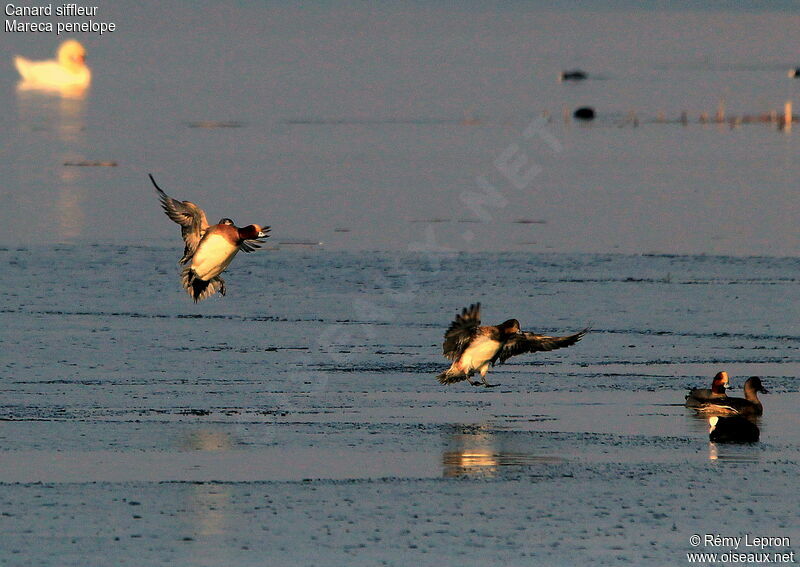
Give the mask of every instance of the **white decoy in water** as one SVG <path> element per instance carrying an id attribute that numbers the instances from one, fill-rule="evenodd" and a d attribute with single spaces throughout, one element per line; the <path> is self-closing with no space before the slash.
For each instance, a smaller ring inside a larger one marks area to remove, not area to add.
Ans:
<path id="1" fill-rule="evenodd" d="M 21 56 L 15 56 L 14 61 L 16 67 L 27 88 L 58 89 L 69 87 L 85 88 L 91 83 L 91 71 L 85 64 L 86 50 L 78 41 L 71 39 L 62 43 L 57 52 L 57 60 L 32 61 Z"/>

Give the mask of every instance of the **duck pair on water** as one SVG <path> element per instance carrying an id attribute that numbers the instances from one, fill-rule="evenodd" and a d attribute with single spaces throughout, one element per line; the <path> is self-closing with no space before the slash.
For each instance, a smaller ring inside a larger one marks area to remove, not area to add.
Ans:
<path id="1" fill-rule="evenodd" d="M 758 416 L 763 415 L 763 406 L 758 397 L 758 393 L 768 393 L 767 389 L 762 385 L 760 378 L 755 376 L 748 378 L 744 385 L 745 398 L 728 397 L 726 392 L 729 382 L 728 374 L 723 371 L 714 376 L 711 389 L 692 389 L 686 397 L 685 405 L 696 410 L 699 414 L 709 416 L 709 437 L 712 442 L 755 442 L 759 440 L 760 434 L 759 428 L 753 421 Z"/>
<path id="2" fill-rule="evenodd" d="M 731 397 L 727 396 L 726 389 L 729 383 L 729 379 L 727 373 L 723 371 L 718 373 L 713 379 L 711 389 L 692 389 L 686 397 L 685 405 L 704 415 L 728 416 L 732 415 L 751 416 L 759 416 L 763 414 L 763 405 L 758 397 L 758 393 L 768 393 L 767 389 L 763 386 L 759 377 L 755 376 L 748 378 L 744 385 L 744 398 Z"/>

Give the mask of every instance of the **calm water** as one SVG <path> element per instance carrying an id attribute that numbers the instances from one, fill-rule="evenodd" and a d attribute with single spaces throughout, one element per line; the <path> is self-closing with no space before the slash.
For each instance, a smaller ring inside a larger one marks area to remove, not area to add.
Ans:
<path id="1" fill-rule="evenodd" d="M 237 259 L 227 278 L 229 294 L 194 306 L 179 287 L 175 263 L 180 247 L 95 245 L 0 248 L 5 286 L 0 295 L 3 322 L 2 401 L 0 405 L 0 561 L 9 565 L 261 565 L 265 557 L 300 565 L 388 565 L 569 564 L 590 559 L 599 565 L 667 565 L 686 550 L 689 534 L 711 530 L 719 501 L 728 503 L 727 530 L 749 534 L 755 517 L 761 532 L 798 539 L 795 499 L 800 442 L 797 418 L 800 337 L 797 333 L 798 261 L 784 258 L 500 253 L 441 255 L 288 250 L 264 251 Z M 442 334 L 456 310 L 480 299 L 488 323 L 517 316 L 525 328 L 566 333 L 592 323 L 593 332 L 570 349 L 515 358 L 489 374 L 499 388 L 441 387 L 434 376 L 448 364 L 440 354 Z M 687 387 L 708 384 L 711 374 L 725 368 L 738 395 L 745 376 L 760 374 L 769 388 L 758 445 L 730 446 L 708 444 L 707 424 L 681 405 Z M 767 478 L 756 487 L 741 480 Z"/>
<path id="2" fill-rule="evenodd" d="M 96 79 L 85 99 L 63 100 L 16 92 L 12 53 L 45 59 L 56 48 L 56 36 L 3 33 L 0 38 L 7 65 L 0 66 L 1 146 L 0 242 L 81 242 L 166 243 L 176 232 L 159 211 L 145 173 L 153 172 L 170 194 L 202 204 L 211 217 L 272 224 L 274 239 L 314 240 L 334 249 L 411 249 L 431 246 L 461 250 L 638 252 L 795 255 L 798 248 L 797 138 L 763 124 L 734 127 L 696 124 L 700 113 L 715 114 L 722 100 L 728 116 L 755 115 L 779 108 L 799 93 L 800 81 L 787 79 L 786 70 L 797 65 L 799 13 L 790 5 L 729 11 L 683 8 L 657 12 L 618 2 L 589 11 L 534 3 L 468 2 L 453 6 L 407 3 L 350 3 L 226 5 L 215 2 L 143 2 L 134 7 L 101 2 L 97 19 L 117 22 L 118 31 L 101 37 L 82 35 Z M 588 104 L 596 107 L 600 118 L 591 128 L 562 123 L 562 110 Z M 556 82 L 558 71 L 575 67 L 586 69 L 596 79 L 577 84 Z M 65 167 L 63 162 L 117 161 L 117 168 Z M 692 125 L 652 124 L 660 113 L 674 121 L 686 110 Z M 640 127 L 619 126 L 632 110 L 639 117 Z M 525 131 L 545 111 L 553 121 Z M 467 206 L 476 195 L 488 204 L 482 209 Z M 208 121 L 234 127 L 206 128 Z M 495 190 L 478 184 L 482 176 Z"/>
<path id="3" fill-rule="evenodd" d="M 242 412 L 266 428 L 284 413 L 319 424 L 351 414 L 354 420 L 473 421 L 486 415 L 437 415 L 410 409 L 428 398 L 458 408 L 464 394 L 486 400 L 495 393 L 463 386 L 444 389 L 433 378 L 447 363 L 441 355 L 441 337 L 456 311 L 472 302 L 481 301 L 487 324 L 517 316 L 525 329 L 564 334 L 592 325 L 591 335 L 573 348 L 512 359 L 492 372 L 509 404 L 522 392 L 527 411 L 551 412 L 535 393 L 556 393 L 553 402 L 583 405 L 607 395 L 639 394 L 633 403 L 681 404 L 685 388 L 705 384 L 720 368 L 729 371 L 738 390 L 747 376 L 758 373 L 777 394 L 798 391 L 798 260 L 790 259 L 707 257 L 491 253 L 433 257 L 422 254 L 280 251 L 264 251 L 237 259 L 227 279 L 230 294 L 194 305 L 180 288 L 174 258 L 176 247 L 63 246 L 0 249 L 7 286 L 0 296 L 4 322 L 4 407 L 10 418 L 122 423 L 138 418 L 170 429 L 171 421 L 196 420 L 191 410 L 214 413 L 214 421 L 238 421 Z M 168 439 L 161 434 L 131 442 L 105 439 L 110 430 L 101 425 L 90 437 L 66 445 L 66 440 L 7 436 L 8 448 L 87 448 L 157 448 Z M 579 430 L 660 434 L 664 425 L 653 419 L 635 420 L 627 412 L 593 423 L 579 418 Z M 674 435 L 695 432 L 681 407 L 669 411 Z M 576 425 L 556 412 L 555 431 L 573 430 Z M 616 403 L 632 403 L 623 396 Z"/>

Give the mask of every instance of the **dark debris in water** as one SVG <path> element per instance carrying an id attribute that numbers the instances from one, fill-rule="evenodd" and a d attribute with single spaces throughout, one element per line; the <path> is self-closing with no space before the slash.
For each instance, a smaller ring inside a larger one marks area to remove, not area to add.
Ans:
<path id="1" fill-rule="evenodd" d="M 240 128 L 244 126 L 244 123 L 236 121 L 207 121 L 201 121 L 189 122 L 185 125 L 190 128 L 211 129 Z"/>
<path id="2" fill-rule="evenodd" d="M 117 167 L 119 164 L 115 161 L 68 161 L 63 164 L 65 166 L 92 167 Z"/>

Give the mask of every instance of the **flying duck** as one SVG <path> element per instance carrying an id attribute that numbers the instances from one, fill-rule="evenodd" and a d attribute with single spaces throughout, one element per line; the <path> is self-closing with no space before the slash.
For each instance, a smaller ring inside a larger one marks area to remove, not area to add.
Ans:
<path id="1" fill-rule="evenodd" d="M 709 423 L 710 427 L 709 434 L 710 441 L 715 442 L 731 442 L 736 443 L 755 442 L 759 441 L 760 433 L 759 429 L 755 424 L 743 417 L 737 415 L 729 417 L 720 417 L 714 416 L 709 418 Z"/>
<path id="2" fill-rule="evenodd" d="M 713 400 L 718 400 L 727 398 L 726 391 L 729 381 L 727 372 L 721 371 L 716 374 L 713 379 L 711 389 L 705 389 L 697 388 L 691 389 L 686 397 L 685 407 L 697 407 L 708 401 Z"/>
<path id="3" fill-rule="evenodd" d="M 763 411 L 763 406 L 758 397 L 758 392 L 765 393 L 769 391 L 763 386 L 759 377 L 754 376 L 747 379 L 744 385 L 745 398 L 727 397 L 707 400 L 694 408 L 699 412 L 709 415 L 733 415 L 756 416 L 762 415 Z"/>
<path id="4" fill-rule="evenodd" d="M 569 336 L 554 337 L 521 331 L 518 320 L 510 319 L 496 326 L 480 326 L 480 302 L 462 310 L 461 314 L 457 314 L 444 336 L 443 351 L 444 356 L 453 361 L 451 367 L 436 377 L 441 384 L 451 384 L 466 380 L 475 387 L 482 383 L 469 379 L 476 371 L 480 373 L 483 385 L 487 387 L 496 386 L 488 383 L 485 377 L 489 369 L 498 361 L 502 363 L 512 356 L 530 352 L 549 351 L 573 345 L 585 335 L 588 329 Z"/>
<path id="5" fill-rule="evenodd" d="M 238 228 L 230 218 L 222 218 L 217 224 L 209 226 L 206 216 L 203 210 L 190 201 L 179 201 L 168 196 L 156 183 L 151 173 L 150 178 L 157 191 L 162 207 L 169 218 L 181 226 L 181 232 L 185 244 L 184 253 L 178 264 L 185 265 L 181 273 L 181 280 L 185 289 L 195 303 L 212 295 L 218 291 L 224 296 L 226 292 L 225 281 L 219 276 L 228 266 L 239 251 L 251 252 L 260 247 L 261 239 L 269 236 L 270 227 L 262 227 L 254 224 Z"/>
<path id="6" fill-rule="evenodd" d="M 91 81 L 91 70 L 85 65 L 86 50 L 78 41 L 71 39 L 62 43 L 57 52 L 57 60 L 33 61 L 17 55 L 14 59 L 15 65 L 24 82 L 32 88 L 51 89 L 57 89 L 65 87 L 87 87 Z"/>

